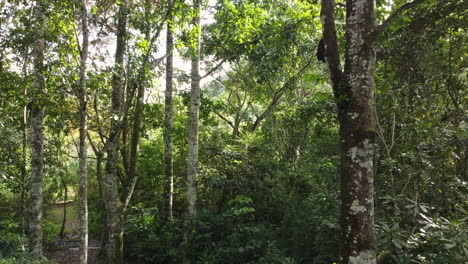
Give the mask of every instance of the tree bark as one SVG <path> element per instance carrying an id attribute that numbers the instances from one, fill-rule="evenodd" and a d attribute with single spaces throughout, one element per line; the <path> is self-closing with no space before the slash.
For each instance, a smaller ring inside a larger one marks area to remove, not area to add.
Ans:
<path id="1" fill-rule="evenodd" d="M 31 162 L 31 174 L 30 178 L 31 182 L 31 201 L 30 238 L 30 250 L 35 259 L 41 260 L 43 254 L 42 247 L 42 223 L 43 191 L 42 187 L 43 181 L 43 177 L 42 173 L 43 167 L 43 128 L 44 106 L 44 89 L 45 85 L 44 72 L 44 48 L 45 44 L 44 37 L 44 8 L 41 1 L 36 1 L 36 10 L 35 19 L 36 17 L 35 40 L 33 53 L 34 65 L 34 73 L 35 77 L 33 95 L 33 103 L 31 109 Z"/>
<path id="2" fill-rule="evenodd" d="M 26 104 L 23 109 L 22 130 L 22 157 L 21 174 L 21 178 L 20 203 L 20 208 L 21 230 L 22 234 L 25 234 L 26 230 L 26 204 L 27 184 L 26 180 L 27 176 L 27 127 L 28 109 Z M 24 97 L 26 98 L 27 94 L 27 90 L 28 89 L 24 88 Z"/>
<path id="3" fill-rule="evenodd" d="M 86 141 L 87 131 L 87 111 L 86 107 L 87 103 L 86 72 L 86 65 L 88 54 L 88 40 L 89 36 L 88 23 L 88 15 L 86 3 L 86 0 L 81 0 L 80 3 L 81 6 L 82 32 L 83 37 L 80 57 L 79 95 L 79 100 L 80 104 L 79 109 L 80 119 L 79 138 L 79 165 L 80 183 L 79 192 L 80 202 L 79 206 L 80 210 L 80 264 L 87 264 L 88 258 L 88 205 L 87 192 L 88 188 L 87 169 L 87 145 Z"/>
<path id="4" fill-rule="evenodd" d="M 106 213 L 107 214 L 108 232 L 106 250 L 106 262 L 109 264 L 123 264 L 123 206 L 119 198 L 118 191 L 118 170 L 121 124 L 123 110 L 124 76 L 124 56 L 126 47 L 128 0 L 122 0 L 119 4 L 117 31 L 117 41 L 115 59 L 115 67 L 112 82 L 112 113 L 109 138 L 106 144 L 107 159 L 103 184 L 103 189 Z"/>
<path id="5" fill-rule="evenodd" d="M 341 155 L 341 165 L 340 169 L 341 183 L 341 199 L 340 222 L 341 231 L 340 248 L 340 264 L 376 264 L 376 241 L 374 223 L 374 188 L 373 184 L 374 166 L 374 140 L 376 133 L 376 121 L 374 111 L 374 80 L 376 57 L 376 49 L 378 42 L 378 35 L 402 12 L 423 2 L 425 0 L 415 0 L 401 7 L 379 26 L 377 26 L 374 1 L 364 0 L 346 0 L 346 34 L 345 69 L 342 73 L 334 19 L 335 0 L 322 0 L 321 18 L 323 27 L 323 37 L 325 48 L 325 58 L 329 68 L 332 85 L 338 110 L 338 117 L 340 125 Z"/>
<path id="6" fill-rule="evenodd" d="M 330 70 L 332 83 L 338 109 L 338 117 L 340 125 L 341 153 L 341 166 L 340 170 L 341 180 L 341 199 L 340 222 L 341 231 L 340 264 L 376 264 L 376 241 L 374 223 L 374 199 L 373 174 L 374 138 L 376 127 L 374 112 L 374 80 L 377 38 L 374 1 L 362 0 L 346 0 L 346 38 L 345 71 L 341 71 L 334 20 L 334 0 L 322 0 L 322 10 L 321 15 L 324 31 L 325 57 Z"/>
<path id="7" fill-rule="evenodd" d="M 200 27 L 200 19 L 201 0 L 193 0 L 193 6 L 195 15 L 192 21 L 192 30 L 196 30 L 196 37 L 192 52 L 191 65 L 191 93 L 189 115 L 188 155 L 187 164 L 187 188 L 188 210 L 188 215 L 189 219 L 193 219 L 197 213 L 197 187 L 198 165 L 198 136 L 199 130 L 198 126 L 199 120 L 200 98 L 200 76 L 199 72 L 200 52 L 200 36 L 201 32 Z"/>
<path id="8" fill-rule="evenodd" d="M 166 49 L 167 56 L 166 61 L 166 79 L 165 102 L 165 113 L 164 136 L 164 164 L 165 174 L 164 195 L 163 218 L 166 223 L 171 221 L 173 216 L 172 208 L 173 204 L 173 144 L 172 133 L 174 125 L 173 118 L 173 99 L 172 95 L 173 91 L 173 35 L 172 31 L 173 17 L 173 4 L 172 0 L 169 0 L 169 16 L 167 24 Z"/>

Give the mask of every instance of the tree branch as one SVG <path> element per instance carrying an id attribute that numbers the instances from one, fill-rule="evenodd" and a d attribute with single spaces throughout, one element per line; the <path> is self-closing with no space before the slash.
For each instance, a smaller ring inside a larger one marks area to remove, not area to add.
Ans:
<path id="1" fill-rule="evenodd" d="M 223 64 L 226 60 L 224 58 L 222 61 L 209 71 L 204 75 L 200 77 L 200 80 L 205 78 L 213 73 L 219 69 Z"/>
<path id="2" fill-rule="evenodd" d="M 232 128 L 234 128 L 234 124 L 229 120 L 225 117 L 219 113 L 215 111 L 215 114 L 219 117 L 226 122 L 227 122 L 228 125 Z"/>
<path id="3" fill-rule="evenodd" d="M 405 11 L 414 7 L 420 4 L 426 0 L 414 0 L 414 1 L 407 3 L 403 5 L 399 8 L 385 20 L 382 24 L 377 27 L 377 30 L 379 33 L 383 31 L 399 16 Z"/>
<path id="4" fill-rule="evenodd" d="M 321 11 L 320 15 L 323 28 L 323 38 L 325 49 L 325 58 L 329 68 L 332 81 L 335 93 L 335 96 L 339 96 L 337 88 L 337 85 L 341 82 L 343 73 L 342 74 L 338 45 L 336 30 L 334 13 L 335 5 L 335 0 L 321 0 Z"/>
<path id="5" fill-rule="evenodd" d="M 269 115 L 269 113 L 273 111 L 282 98 L 282 97 L 287 90 L 294 88 L 294 85 L 298 78 L 300 78 L 305 71 L 310 65 L 312 61 L 312 58 L 308 60 L 308 61 L 295 75 L 291 76 L 281 88 L 274 93 L 271 100 L 269 105 L 265 111 L 259 116 L 257 116 L 256 120 L 255 120 L 253 125 L 250 130 L 251 132 L 255 132 L 259 127 L 261 122 Z"/>

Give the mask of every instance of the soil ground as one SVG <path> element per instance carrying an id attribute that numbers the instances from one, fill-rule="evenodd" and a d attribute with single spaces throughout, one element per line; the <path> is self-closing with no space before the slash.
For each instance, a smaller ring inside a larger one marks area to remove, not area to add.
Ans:
<path id="1" fill-rule="evenodd" d="M 51 227 L 47 230 L 49 234 L 46 233 L 46 241 L 48 241 L 45 248 L 45 255 L 48 259 L 56 262 L 59 264 L 79 264 L 79 227 L 78 206 L 74 203 L 58 203 L 52 206 L 46 213 L 45 217 Z M 102 263 L 99 257 L 100 241 L 93 238 L 89 239 L 88 260 L 88 264 L 100 264 Z M 59 238 L 58 235 L 63 219 L 63 211 L 65 205 L 67 208 L 67 218 L 65 228 L 65 238 Z"/>

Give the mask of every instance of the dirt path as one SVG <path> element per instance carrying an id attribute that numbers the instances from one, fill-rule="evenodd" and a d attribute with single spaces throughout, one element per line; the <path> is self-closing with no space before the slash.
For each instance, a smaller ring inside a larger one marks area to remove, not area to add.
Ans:
<path id="1" fill-rule="evenodd" d="M 77 213 L 78 209 L 76 204 L 72 203 L 67 203 L 67 219 L 65 227 L 65 239 L 58 239 L 46 245 L 44 253 L 48 260 L 52 260 L 60 264 L 79 264 L 79 222 Z M 98 255 L 100 248 L 100 241 L 95 239 L 89 239 L 88 260 L 88 264 L 100 264 L 102 263 Z M 53 221 L 61 225 L 63 217 L 63 203 L 59 204 L 55 204 L 46 217 L 50 218 Z"/>
<path id="2" fill-rule="evenodd" d="M 52 260 L 60 264 L 79 264 L 79 241 L 75 241 L 71 240 L 67 241 L 63 240 L 59 240 L 47 245 L 45 253 L 46 258 Z M 89 239 L 88 262 L 90 264 L 102 264 L 98 255 L 100 242 L 94 239 Z"/>

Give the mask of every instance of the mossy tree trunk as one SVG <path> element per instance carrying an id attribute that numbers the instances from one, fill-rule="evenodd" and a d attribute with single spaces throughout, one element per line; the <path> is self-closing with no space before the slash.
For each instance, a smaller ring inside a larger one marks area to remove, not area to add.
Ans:
<path id="1" fill-rule="evenodd" d="M 118 187 L 118 172 L 120 140 L 123 111 L 125 73 L 124 64 L 124 56 L 126 48 L 128 1 L 124 0 L 119 2 L 119 10 L 117 16 L 117 40 L 114 72 L 112 80 L 112 112 L 109 137 L 106 145 L 107 159 L 103 184 L 103 192 L 108 226 L 107 227 L 106 256 L 106 263 L 111 264 L 123 264 L 123 205 L 119 198 Z"/>

